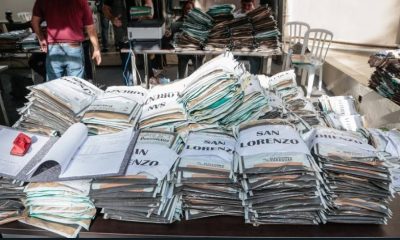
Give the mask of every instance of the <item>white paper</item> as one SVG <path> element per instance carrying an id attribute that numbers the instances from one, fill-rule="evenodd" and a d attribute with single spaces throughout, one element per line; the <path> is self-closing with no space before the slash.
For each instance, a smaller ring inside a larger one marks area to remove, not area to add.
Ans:
<path id="1" fill-rule="evenodd" d="M 54 161 L 58 163 L 61 167 L 61 175 L 65 172 L 72 158 L 75 154 L 79 148 L 87 138 L 88 130 L 84 124 L 80 123 L 76 123 L 69 127 L 68 129 L 63 135 L 52 147 L 49 151 L 44 157 L 28 174 L 33 174 L 40 166 L 46 162 L 50 161 Z"/>
<path id="2" fill-rule="evenodd" d="M 65 172 L 60 175 L 60 178 L 87 176 L 92 176 L 108 174 L 117 174 L 119 171 L 133 134 L 133 129 L 129 128 L 117 133 L 103 135 L 89 136 L 73 158 Z"/>
<path id="3" fill-rule="evenodd" d="M 239 138 L 236 150 L 241 156 L 248 156 L 264 153 L 289 152 L 294 153 L 302 153 L 310 155 L 309 149 L 308 148 L 300 136 L 293 128 L 289 126 L 279 125 L 264 125 L 262 126 L 257 126 L 246 129 L 240 131 Z"/>
<path id="4" fill-rule="evenodd" d="M 12 176 L 16 176 L 43 147 L 49 139 L 49 137 L 41 136 L 23 132 L 27 135 L 33 139 L 33 143 L 32 143 L 30 148 L 27 153 L 23 156 L 15 156 L 10 154 L 11 150 L 13 146 L 13 141 L 21 131 L 6 128 L 2 128 L 0 131 L 0 173 L 5 174 Z"/>

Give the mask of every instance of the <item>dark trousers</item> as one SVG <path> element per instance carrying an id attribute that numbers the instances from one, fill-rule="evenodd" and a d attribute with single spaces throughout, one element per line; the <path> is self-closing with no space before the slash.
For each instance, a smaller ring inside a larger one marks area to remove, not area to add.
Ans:
<path id="1" fill-rule="evenodd" d="M 195 69 L 199 68 L 202 65 L 204 57 L 203 55 L 178 55 L 178 78 L 181 79 L 185 77 L 185 74 L 187 70 L 189 60 L 191 60 L 193 65 L 194 65 Z"/>

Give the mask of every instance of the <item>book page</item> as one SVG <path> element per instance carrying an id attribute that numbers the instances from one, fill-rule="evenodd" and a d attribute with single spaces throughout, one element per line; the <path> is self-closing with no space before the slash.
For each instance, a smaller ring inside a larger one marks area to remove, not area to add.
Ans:
<path id="1" fill-rule="evenodd" d="M 114 175 L 119 173 L 122 164 L 134 133 L 131 127 L 120 132 L 111 134 L 91 136 L 87 137 L 87 138 L 71 161 L 68 167 L 60 176 L 60 178 L 65 178 L 85 176 Z"/>
<path id="2" fill-rule="evenodd" d="M 61 174 L 65 172 L 72 158 L 76 152 L 86 139 L 87 138 L 88 130 L 84 124 L 80 123 L 77 123 L 72 125 L 54 145 L 44 157 L 33 169 L 27 173 L 30 175 L 34 175 L 40 168 L 45 166 L 46 164 L 51 162 L 57 164 L 61 167 Z"/>

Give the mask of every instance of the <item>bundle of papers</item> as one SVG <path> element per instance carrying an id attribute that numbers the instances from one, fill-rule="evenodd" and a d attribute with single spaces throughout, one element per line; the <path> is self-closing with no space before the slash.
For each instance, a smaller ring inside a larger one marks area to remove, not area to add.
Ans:
<path id="1" fill-rule="evenodd" d="M 25 194 L 23 191 L 24 188 L 22 184 L 17 182 L 14 180 L 0 177 L 0 225 L 15 221 L 22 218 L 22 212 L 24 208 L 23 202 L 25 198 Z"/>
<path id="2" fill-rule="evenodd" d="M 71 182 L 60 182 L 38 183 L 32 183 L 28 184 L 24 191 L 27 195 L 26 206 L 26 214 L 25 218 L 20 220 L 20 222 L 37 227 L 42 228 L 61 235 L 65 237 L 71 237 L 75 238 L 81 229 L 82 228 L 89 230 L 90 224 L 96 213 L 96 208 L 88 196 L 90 188 L 90 181 L 73 181 Z"/>
<path id="3" fill-rule="evenodd" d="M 205 124 L 212 124 L 222 120 L 226 116 L 233 112 L 241 103 L 244 95 L 240 80 L 244 72 L 244 67 L 239 65 L 237 61 L 233 59 L 233 55 L 229 53 L 216 57 L 202 66 L 187 78 L 183 80 L 187 83 L 178 100 L 179 102 L 184 104 L 188 112 L 189 120 Z"/>
<path id="4" fill-rule="evenodd" d="M 268 107 L 268 102 L 265 91 L 261 86 L 259 81 L 257 77 L 250 75 L 248 72 L 242 75 L 242 86 L 244 86 L 244 97 L 241 103 L 238 108 L 237 108 L 227 116 L 220 121 L 222 125 L 229 126 L 236 126 L 247 121 L 252 120 L 256 120 L 261 114 L 263 109 Z"/>
<path id="5" fill-rule="evenodd" d="M 191 132 L 188 137 L 185 147 L 180 155 L 180 159 L 176 166 L 177 171 L 176 182 L 176 194 L 182 196 L 183 206 L 186 220 L 222 215 L 243 216 L 243 209 L 241 199 L 239 198 L 241 191 L 241 186 L 236 180 L 233 171 L 233 164 L 234 152 L 236 141 L 234 137 L 230 135 L 205 132 Z"/>
<path id="6" fill-rule="evenodd" d="M 393 129 L 394 130 L 385 131 L 378 129 L 367 129 L 363 128 L 358 130 L 368 139 L 372 146 L 374 146 L 384 159 L 387 164 L 390 168 L 392 179 L 393 186 L 396 191 L 400 192 L 400 131 Z"/>
<path id="7" fill-rule="evenodd" d="M 14 127 L 32 132 L 50 135 L 55 131 L 63 133 L 73 124 L 79 121 L 80 117 L 78 115 L 92 103 L 98 95 L 102 94 L 102 91 L 92 84 L 82 79 L 74 77 L 65 77 L 41 84 L 29 87 L 31 92 L 26 98 L 30 101 L 23 107 L 17 110 L 21 117 L 14 126 Z"/>
<path id="8" fill-rule="evenodd" d="M 236 131 L 238 139 L 236 148 L 237 156 L 235 160 L 235 170 L 241 179 L 244 190 L 245 219 L 247 223 L 251 223 L 255 225 L 264 224 L 317 224 L 321 222 L 320 215 L 325 206 L 323 192 L 321 188 L 322 180 L 319 169 L 309 151 L 307 146 L 292 125 L 283 120 L 259 120 L 240 125 Z"/>
<path id="9" fill-rule="evenodd" d="M 105 219 L 113 219 L 127 221 L 168 224 L 180 219 L 181 212 L 180 201 L 180 197 L 172 195 L 173 191 L 173 187 L 172 180 L 173 176 L 172 167 L 175 163 L 178 157 L 177 151 L 182 147 L 181 139 L 177 137 L 174 133 L 152 130 L 142 130 L 140 134 L 131 159 L 126 171 L 125 176 L 99 179 L 95 180 L 92 185 L 90 194 L 95 203 L 96 207 L 101 208 Z"/>
<path id="10" fill-rule="evenodd" d="M 341 130 L 356 131 L 360 128 L 364 126 L 362 117 L 357 111 L 355 106 L 355 102 L 352 96 L 340 96 L 330 97 L 323 94 L 318 100 L 322 109 L 324 118 L 328 126 Z"/>
<path id="11" fill-rule="evenodd" d="M 388 206 L 393 193 L 391 182 L 391 176 L 387 165 L 373 146 L 369 145 L 366 139 L 356 132 L 343 131 L 327 128 L 316 128 L 310 138 L 309 141 L 312 147 L 312 151 L 323 172 L 328 202 L 328 208 L 325 212 L 325 217 L 328 222 L 369 224 L 386 224 L 388 219 L 392 214 Z"/>
<path id="12" fill-rule="evenodd" d="M 147 99 L 144 104 L 142 109 L 142 113 L 140 117 L 140 122 L 139 126 L 141 129 L 155 127 L 160 127 L 173 125 L 178 124 L 187 120 L 187 113 L 183 103 L 178 102 L 178 98 L 180 94 L 183 90 L 185 86 L 186 82 L 182 80 L 183 81 L 176 81 L 169 84 L 163 85 L 158 85 L 151 89 L 147 95 Z"/>
<path id="13" fill-rule="evenodd" d="M 16 30 L 18 31 L 13 31 L 2 33 L 0 33 L 0 50 L 17 50 L 17 42 L 18 42 L 26 37 L 30 35 L 30 32 L 25 30 Z"/>
<path id="14" fill-rule="evenodd" d="M 386 51 L 377 53 L 371 56 L 368 62 L 370 65 L 370 67 L 375 67 L 376 69 L 374 73 L 373 73 L 369 82 L 369 86 L 375 90 L 381 95 L 390 99 L 396 103 L 400 105 L 400 50 L 394 50 L 392 51 Z"/>
<path id="15" fill-rule="evenodd" d="M 17 43 L 20 44 L 22 49 L 26 51 L 33 50 L 40 50 L 40 46 L 39 42 L 35 33 L 33 33 L 28 36 L 24 38 L 20 41 Z"/>
<path id="16" fill-rule="evenodd" d="M 195 48 L 201 48 L 205 43 L 207 39 L 210 30 L 213 25 L 213 19 L 208 15 L 197 8 L 195 8 L 190 11 L 186 17 L 182 26 L 182 33 L 177 35 L 175 39 L 175 46 L 184 48 L 188 46 L 191 46 Z"/>
<path id="17" fill-rule="evenodd" d="M 140 86 L 115 86 L 111 87 L 108 87 L 102 95 L 97 97 L 95 101 L 86 109 L 81 121 L 89 127 L 91 133 L 97 134 L 112 133 L 131 127 L 135 127 L 140 117 L 142 106 L 147 98 L 148 91 Z"/>

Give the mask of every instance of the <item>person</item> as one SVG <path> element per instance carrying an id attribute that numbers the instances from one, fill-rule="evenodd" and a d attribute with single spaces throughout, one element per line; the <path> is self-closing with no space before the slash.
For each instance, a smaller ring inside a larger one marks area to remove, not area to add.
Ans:
<path id="1" fill-rule="evenodd" d="M 139 6 L 145 6 L 149 7 L 153 10 L 151 15 L 135 20 L 146 19 L 152 19 L 154 11 L 153 0 L 146 0 L 142 1 L 138 0 L 104 0 L 102 9 L 104 16 L 112 22 L 113 26 L 115 43 L 116 43 L 119 49 L 125 48 L 129 47 L 127 43 L 128 43 L 127 31 L 128 21 L 128 16 L 130 16 L 130 7 Z M 131 66 L 129 54 L 120 52 L 123 70 L 124 80 L 127 85 L 132 85 L 132 74 L 130 66 Z"/>
<path id="2" fill-rule="evenodd" d="M 181 79 L 187 76 L 186 75 L 186 74 L 188 66 L 189 60 L 191 60 L 193 65 L 194 65 L 195 69 L 199 68 L 202 64 L 204 59 L 204 55 L 177 55 L 178 57 L 178 78 Z M 195 2 L 191 0 L 187 0 L 189 1 L 184 2 L 182 8 L 182 14 L 180 18 L 171 26 L 172 34 L 175 34 L 181 31 L 182 23 L 183 25 L 184 20 L 189 12 L 195 7 Z"/>
<path id="3" fill-rule="evenodd" d="M 235 18 L 240 17 L 251 11 L 255 9 L 255 0 L 241 0 L 241 8 L 233 14 Z M 262 60 L 261 57 L 256 57 L 252 56 L 254 57 L 240 57 L 237 59 L 241 60 L 245 60 L 249 61 L 250 65 L 250 73 L 253 74 L 259 74 L 261 68 L 261 64 Z"/>
<path id="4" fill-rule="evenodd" d="M 87 0 L 72 0 L 68 1 L 62 0 L 36 0 L 32 12 L 32 27 L 38 38 L 41 50 L 47 54 L 46 59 L 46 77 L 47 81 L 53 80 L 67 75 L 83 78 L 85 73 L 83 48 L 82 43 L 85 39 L 84 30 L 88 33 L 93 49 L 92 58 L 98 66 L 101 62 L 101 57 L 96 30 L 93 19 L 91 10 L 88 4 Z M 40 29 L 40 23 L 43 19 L 47 22 L 46 39 Z"/>
<path id="5" fill-rule="evenodd" d="M 109 23 L 109 19 L 106 18 L 102 10 L 103 6 L 104 0 L 96 0 L 97 11 L 99 12 L 100 16 L 101 33 L 102 49 L 101 51 L 104 52 L 108 52 L 108 39 Z"/>

